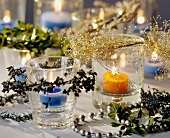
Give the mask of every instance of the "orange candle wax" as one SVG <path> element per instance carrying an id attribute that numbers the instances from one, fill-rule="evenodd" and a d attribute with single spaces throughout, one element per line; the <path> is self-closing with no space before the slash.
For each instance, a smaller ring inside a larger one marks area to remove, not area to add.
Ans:
<path id="1" fill-rule="evenodd" d="M 103 83 L 102 81 L 103 89 L 106 91 L 112 93 L 125 93 L 127 92 L 128 82 L 128 76 L 125 74 L 121 73 L 115 74 L 110 73 L 112 72 L 107 72 L 103 74 Z"/>

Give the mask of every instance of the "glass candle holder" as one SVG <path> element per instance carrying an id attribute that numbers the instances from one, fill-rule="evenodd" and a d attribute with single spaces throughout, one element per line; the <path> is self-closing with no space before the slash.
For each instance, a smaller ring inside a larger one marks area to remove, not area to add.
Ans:
<path id="1" fill-rule="evenodd" d="M 34 0 L 34 19 L 35 25 L 39 25 L 39 26 L 53 30 L 56 28 L 60 29 L 67 28 L 71 27 L 72 22 L 71 21 L 71 13 L 77 10 L 78 10 L 82 9 L 84 4 L 84 0 Z"/>
<path id="2" fill-rule="evenodd" d="M 141 3 L 141 4 L 137 12 L 137 14 L 133 21 L 129 23 L 122 23 L 118 25 L 119 32 L 121 33 L 125 33 L 132 32 L 138 35 L 140 35 L 141 31 L 146 30 L 144 31 L 149 31 L 149 28 L 148 27 L 153 23 L 154 23 L 153 17 L 156 17 L 157 16 L 158 6 L 158 0 L 142 0 Z M 125 28 L 127 29 L 124 29 Z"/>
<path id="3" fill-rule="evenodd" d="M 75 98 L 74 93 L 70 92 L 69 95 L 65 94 L 63 94 L 63 90 L 68 88 L 72 84 L 67 84 L 63 85 L 58 86 L 60 87 L 55 86 L 52 91 L 53 92 L 49 92 L 48 85 L 46 91 L 41 91 L 38 93 L 34 91 L 28 91 L 29 100 L 32 111 L 33 118 L 35 125 L 36 125 L 41 128 L 57 128 L 62 129 L 67 127 L 71 125 L 72 121 L 73 121 L 74 115 Z M 51 56 L 53 57 L 48 56 L 50 57 L 42 57 L 29 60 L 26 64 L 27 83 L 30 84 L 37 82 L 35 83 L 40 83 L 42 77 L 45 81 L 49 82 L 53 82 L 59 77 L 64 79 L 64 81 L 71 80 L 79 69 L 80 65 L 80 61 L 79 60 L 67 57 L 59 57 Z M 55 64 L 58 67 L 54 68 L 40 68 L 39 64 L 43 64 L 48 61 L 48 65 L 51 66 Z"/>
<path id="4" fill-rule="evenodd" d="M 91 24 L 92 24 L 94 28 L 97 27 L 96 21 L 97 22 L 102 20 L 106 21 L 112 18 L 112 17 L 117 15 L 118 14 L 118 10 L 113 8 L 86 8 L 88 9 L 84 9 L 77 11 L 73 12 L 72 15 L 72 29 L 77 32 L 78 31 L 87 31 L 82 29 L 87 29 L 88 25 Z"/>
<path id="5" fill-rule="evenodd" d="M 136 103 L 140 101 L 140 92 L 142 87 L 143 89 L 144 74 L 143 57 L 143 45 L 141 44 L 135 44 L 132 40 L 136 40 L 143 41 L 143 39 L 139 37 L 132 35 L 118 35 L 114 38 L 120 37 L 122 41 L 128 39 L 132 41 L 127 43 L 132 43 L 132 45 L 123 47 L 117 49 L 114 54 L 110 58 L 104 59 L 93 60 L 92 65 L 93 71 L 97 72 L 96 86 L 94 91 L 92 95 L 92 99 L 94 107 L 101 111 L 108 112 L 113 109 L 112 108 L 112 104 L 113 102 L 123 104 L 129 104 Z"/>
<path id="6" fill-rule="evenodd" d="M 0 11 L 0 31 L 1 33 L 3 31 L 3 27 L 9 28 L 7 27 L 11 28 L 17 25 L 17 22 L 18 20 L 25 21 L 26 7 L 26 0 L 0 0 L 0 8 L 1 6 Z"/>
<path id="7" fill-rule="evenodd" d="M 12 66 L 17 67 L 21 67 L 25 66 L 26 61 L 30 60 L 31 58 L 31 54 L 29 50 L 21 50 L 15 49 L 5 48 L 1 51 L 3 51 L 3 54 L 6 68 L 7 67 Z"/>

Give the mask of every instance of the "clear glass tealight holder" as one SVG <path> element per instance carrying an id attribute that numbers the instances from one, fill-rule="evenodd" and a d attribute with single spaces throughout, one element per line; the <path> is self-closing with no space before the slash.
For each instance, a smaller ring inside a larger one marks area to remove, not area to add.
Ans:
<path id="1" fill-rule="evenodd" d="M 40 26 L 44 28 L 47 28 L 52 30 L 56 29 L 60 29 L 67 28 L 71 27 L 72 22 L 71 19 L 71 13 L 77 10 L 79 10 L 83 8 L 84 4 L 84 0 L 34 0 L 34 24 Z"/>
<path id="2" fill-rule="evenodd" d="M 3 27 L 8 28 L 12 28 L 17 25 L 18 20 L 20 20 L 24 22 L 25 22 L 26 6 L 26 0 L 0 0 L 0 8 L 1 6 L 0 11 L 0 32 L 4 31 L 3 30 Z"/>
<path id="3" fill-rule="evenodd" d="M 144 78 L 144 68 L 143 64 L 144 60 L 143 51 L 143 44 L 135 43 L 134 41 L 130 42 L 128 40 L 127 46 L 122 46 L 126 44 L 125 42 L 121 47 L 120 45 L 121 48 L 116 49 L 114 54 L 109 58 L 105 59 L 101 59 L 93 60 L 92 65 L 92 69 L 97 73 L 96 86 L 94 91 L 92 95 L 92 101 L 95 108 L 101 111 L 108 112 L 112 111 L 112 103 L 115 103 L 128 105 L 136 103 L 140 101 L 140 94 L 142 87 L 143 89 L 144 82 L 143 84 Z M 118 36 L 123 41 L 127 39 L 132 40 L 138 40 L 142 42 L 143 40 L 142 38 L 132 35 L 118 35 L 115 37 L 117 40 Z"/>
<path id="4" fill-rule="evenodd" d="M 82 32 L 86 31 L 89 26 L 89 24 L 93 26 L 93 28 L 97 27 L 99 23 L 100 24 L 103 23 L 99 21 L 105 21 L 103 22 L 107 21 L 113 17 L 118 15 L 119 14 L 117 9 L 113 8 L 86 8 L 78 11 L 73 12 L 72 15 L 72 27 L 73 31 L 78 32 Z"/>
<path id="5" fill-rule="evenodd" d="M 31 57 L 31 52 L 28 50 L 23 50 L 8 48 L 3 48 L 2 50 L 4 58 L 5 63 L 5 67 L 14 66 L 15 68 L 24 67 L 26 62 L 26 61 L 30 60 L 32 56 Z"/>
<path id="6" fill-rule="evenodd" d="M 33 120 L 36 126 L 40 127 L 41 128 L 57 128 L 62 129 L 67 127 L 70 126 L 74 118 L 74 109 L 76 100 L 75 97 L 74 93 L 70 92 L 69 95 L 63 93 L 64 89 L 70 88 L 69 87 L 73 84 L 64 84 L 66 85 L 54 86 L 51 92 L 47 89 L 50 85 L 45 87 L 47 88 L 44 93 L 44 91 L 40 91 L 39 93 L 32 90 L 27 92 L 29 97 L 30 106 L 32 110 Z M 40 83 L 43 78 L 45 80 L 44 81 L 52 83 L 59 77 L 64 79 L 64 81 L 68 81 L 72 79 L 80 68 L 80 62 L 78 59 L 74 59 L 69 57 L 64 57 L 51 56 L 47 57 L 44 57 L 36 58 L 29 60 L 26 64 L 27 84 Z M 40 64 L 46 64 L 47 62 L 50 67 L 54 65 L 57 66 L 54 68 L 42 68 L 41 69 Z"/>

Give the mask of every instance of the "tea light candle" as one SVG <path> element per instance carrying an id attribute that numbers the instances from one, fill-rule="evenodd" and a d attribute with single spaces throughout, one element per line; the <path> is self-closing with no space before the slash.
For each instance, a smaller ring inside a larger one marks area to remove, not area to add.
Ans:
<path id="1" fill-rule="evenodd" d="M 136 22 L 134 24 L 135 26 L 134 33 L 138 34 L 139 32 L 140 34 L 140 31 L 145 29 L 150 25 L 149 22 L 146 22 L 146 18 L 144 14 L 144 11 L 140 9 L 139 11 L 138 9 L 137 17 L 136 18 Z"/>
<path id="2" fill-rule="evenodd" d="M 112 93 L 125 93 L 127 92 L 128 84 L 128 76 L 125 74 L 118 72 L 116 73 L 112 71 L 113 72 L 107 72 L 103 74 L 103 83 L 102 81 L 103 89 L 106 91 Z"/>
<path id="3" fill-rule="evenodd" d="M 14 21 L 11 20 L 10 15 L 10 11 L 8 10 L 6 10 L 4 16 L 3 20 L 0 20 L 0 32 L 4 31 L 3 30 L 3 28 L 12 28 L 16 25 Z"/>
<path id="4" fill-rule="evenodd" d="M 54 10 L 56 11 L 52 11 L 44 12 L 41 16 L 41 25 L 45 27 L 46 28 L 53 30 L 55 29 L 53 28 L 59 28 L 59 29 L 71 27 L 71 15 L 69 13 L 65 12 L 62 11 L 62 5 L 61 0 L 55 0 L 54 6 Z"/>
<path id="5" fill-rule="evenodd" d="M 145 72 L 145 76 L 147 77 L 151 76 L 160 75 L 163 73 L 163 67 L 166 65 L 162 62 L 161 62 L 158 60 L 157 59 L 158 56 L 156 52 L 153 52 L 152 55 L 152 59 L 148 61 L 145 61 L 144 72 Z"/>
<path id="6" fill-rule="evenodd" d="M 50 91 L 47 87 L 46 92 L 46 94 L 45 94 L 42 92 L 40 92 L 40 101 L 42 104 L 47 103 L 48 105 L 48 107 L 57 106 L 61 106 L 66 103 L 67 99 L 67 95 L 62 93 L 62 88 L 58 87 L 54 87 L 52 91 Z"/>

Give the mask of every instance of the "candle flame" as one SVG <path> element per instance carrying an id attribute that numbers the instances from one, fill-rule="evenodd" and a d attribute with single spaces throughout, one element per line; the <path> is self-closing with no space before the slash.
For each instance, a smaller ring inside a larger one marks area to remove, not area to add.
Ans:
<path id="1" fill-rule="evenodd" d="M 141 15 L 142 16 L 138 16 L 137 19 L 137 23 L 139 24 L 143 24 L 145 21 L 145 17 Z"/>
<path id="2" fill-rule="evenodd" d="M 137 23 L 139 24 L 143 24 L 145 22 L 144 11 L 140 9 L 137 14 Z"/>
<path id="3" fill-rule="evenodd" d="M 6 10 L 4 14 L 4 16 L 3 20 L 5 23 L 9 23 L 11 20 L 10 15 L 10 11 L 8 10 Z"/>
<path id="4" fill-rule="evenodd" d="M 157 60 L 158 58 L 158 54 L 154 51 L 152 54 L 152 60 Z"/>
<path id="5" fill-rule="evenodd" d="M 119 71 L 118 72 L 118 67 L 117 69 L 114 65 L 111 70 L 112 74 L 114 75 L 118 75 Z"/>
<path id="6" fill-rule="evenodd" d="M 60 12 L 62 9 L 62 0 L 55 0 L 54 3 L 54 8 L 55 12 Z"/>

